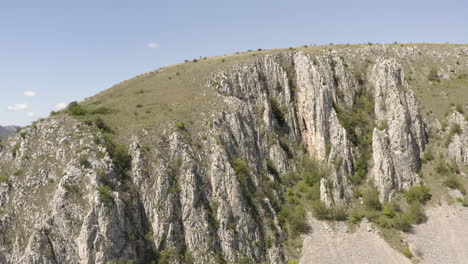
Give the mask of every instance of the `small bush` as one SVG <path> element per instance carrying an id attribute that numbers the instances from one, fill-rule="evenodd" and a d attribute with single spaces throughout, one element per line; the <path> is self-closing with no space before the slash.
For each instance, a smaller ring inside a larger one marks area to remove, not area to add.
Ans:
<path id="1" fill-rule="evenodd" d="M 104 132 L 112 133 L 112 129 L 108 126 L 106 124 L 102 118 L 98 117 L 94 120 L 94 122 L 95 126 Z"/>
<path id="2" fill-rule="evenodd" d="M 457 104 L 455 108 L 455 110 L 461 114 L 465 113 L 464 112 L 463 107 L 461 104 Z"/>
<path id="3" fill-rule="evenodd" d="M 258 77 L 261 82 L 265 82 L 266 81 L 266 77 L 264 73 L 260 71 L 258 73 Z"/>
<path id="4" fill-rule="evenodd" d="M 12 184 L 11 180 L 10 180 L 8 175 L 6 175 L 2 174 L 1 176 L 0 174 L 0 184 L 6 183 L 7 184 L 11 186 Z"/>
<path id="5" fill-rule="evenodd" d="M 180 130 L 185 130 L 185 123 L 181 121 L 177 121 L 179 122 L 176 122 L 176 127 Z"/>
<path id="6" fill-rule="evenodd" d="M 344 221 L 348 219 L 348 213 L 345 207 L 343 206 L 334 206 L 331 211 L 332 211 L 332 216 L 333 220 L 338 221 Z"/>
<path id="7" fill-rule="evenodd" d="M 446 139 L 443 146 L 448 147 L 451 142 L 453 137 L 455 134 L 460 135 L 462 132 L 462 130 L 459 124 L 453 124 L 450 129 Z"/>
<path id="8" fill-rule="evenodd" d="M 114 198 L 114 196 L 111 187 L 104 185 L 103 186 L 99 186 L 97 189 L 101 199 L 105 202 L 112 202 Z"/>
<path id="9" fill-rule="evenodd" d="M 434 82 L 440 82 L 440 77 L 439 77 L 437 69 L 433 68 L 431 68 L 428 75 L 428 80 Z"/>
<path id="10" fill-rule="evenodd" d="M 354 74 L 356 79 L 357 80 L 359 85 L 364 85 L 365 83 L 365 77 L 363 72 L 361 71 L 359 71 Z"/>
<path id="11" fill-rule="evenodd" d="M 314 215 L 314 217 L 320 220 L 325 220 L 330 219 L 330 215 L 331 216 L 329 208 L 325 205 L 325 203 L 320 200 L 319 200 L 312 202 L 312 211 Z"/>
<path id="12" fill-rule="evenodd" d="M 457 176 L 455 175 L 450 175 L 444 182 L 444 184 L 448 187 L 452 189 L 457 189 L 463 194 L 467 193 L 466 192 L 466 190 L 464 186 Z"/>
<path id="13" fill-rule="evenodd" d="M 131 159 L 130 154 L 129 156 L 127 148 L 123 145 L 119 144 L 117 145 L 116 145 L 111 154 L 111 156 L 112 160 L 118 164 L 124 170 L 129 168 L 130 167 Z"/>
<path id="14" fill-rule="evenodd" d="M 12 155 L 15 159 L 20 148 L 20 144 L 16 144 L 13 148 L 12 151 Z"/>
<path id="15" fill-rule="evenodd" d="M 382 213 L 384 215 L 390 218 L 393 218 L 396 214 L 396 209 L 393 203 L 386 203 L 383 208 Z"/>
<path id="16" fill-rule="evenodd" d="M 279 213 L 278 216 L 281 222 L 286 223 L 289 232 L 292 237 L 297 237 L 299 234 L 307 232 L 309 228 L 304 208 L 300 205 L 289 204 L 284 206 Z"/>
<path id="17" fill-rule="evenodd" d="M 78 159 L 78 163 L 82 166 L 86 168 L 87 168 L 91 165 L 89 161 L 88 162 L 88 157 L 84 155 L 81 155 Z"/>
<path id="18" fill-rule="evenodd" d="M 422 185 L 420 186 L 416 186 L 409 189 L 405 192 L 405 196 L 408 203 L 416 202 L 423 203 L 431 199 L 432 196 L 428 187 Z"/>
<path id="19" fill-rule="evenodd" d="M 360 222 L 366 215 L 364 211 L 359 209 L 360 208 L 357 208 L 350 211 L 349 218 L 352 223 L 356 224 Z"/>
<path id="20" fill-rule="evenodd" d="M 382 206 L 379 200 L 379 190 L 378 192 L 377 188 L 371 188 L 363 194 L 363 198 L 364 204 L 367 208 L 371 210 L 375 210 L 380 211 L 382 208 Z"/>
<path id="21" fill-rule="evenodd" d="M 422 158 L 422 162 L 425 163 L 429 162 L 433 160 L 434 160 L 434 156 L 432 150 L 433 149 L 428 148 L 424 153 L 423 157 Z"/>
<path id="22" fill-rule="evenodd" d="M 279 141 L 280 146 L 286 154 L 289 159 L 293 158 L 294 156 L 292 151 L 289 146 L 289 141 L 287 137 L 281 137 L 280 136 Z"/>
<path id="23" fill-rule="evenodd" d="M 437 161 L 435 166 L 435 170 L 438 174 L 443 175 L 448 175 L 449 173 L 449 171 L 445 162 L 442 158 L 441 156 Z"/>
<path id="24" fill-rule="evenodd" d="M 412 202 L 409 207 L 404 213 L 411 221 L 411 223 L 415 224 L 419 224 L 425 221 L 426 220 L 426 216 L 424 212 L 423 208 L 421 204 L 417 202 Z"/>
<path id="25" fill-rule="evenodd" d="M 13 175 L 15 176 L 19 176 L 24 173 L 23 172 L 22 170 L 21 170 L 17 170 L 13 172 Z"/>
<path id="26" fill-rule="evenodd" d="M 352 175 L 351 180 L 354 184 L 359 184 L 364 180 L 367 173 L 368 168 L 367 167 L 367 162 L 364 156 L 359 156 L 356 160 L 355 162 L 354 175 Z"/>
<path id="27" fill-rule="evenodd" d="M 237 157 L 233 159 L 232 166 L 235 172 L 237 178 L 240 183 L 245 186 L 250 182 L 250 170 L 247 163 L 241 159 Z"/>
<path id="28" fill-rule="evenodd" d="M 272 112 L 274 117 L 277 121 L 280 126 L 283 126 L 285 123 L 286 122 L 284 114 L 280 107 L 279 103 L 274 98 L 270 97 L 269 99 L 269 103 L 271 107 Z"/>
<path id="29" fill-rule="evenodd" d="M 413 255 L 408 245 L 406 245 L 403 249 L 403 253 L 405 257 L 410 258 L 410 259 L 413 258 Z"/>
<path id="30" fill-rule="evenodd" d="M 279 175 L 278 171 L 276 167 L 273 162 L 269 159 L 266 160 L 267 166 L 267 171 L 271 174 L 277 176 Z"/>
<path id="31" fill-rule="evenodd" d="M 108 114 L 112 112 L 109 108 L 104 107 L 100 107 L 95 109 L 87 109 L 82 106 L 75 101 L 71 103 L 70 103 L 66 109 L 63 111 L 66 113 L 75 116 L 83 116 L 89 114 L 89 115 L 102 114 Z"/>
<path id="32" fill-rule="evenodd" d="M 67 113 L 71 115 L 77 116 L 81 116 L 86 114 L 86 110 L 75 101 L 69 104 L 66 110 Z"/>

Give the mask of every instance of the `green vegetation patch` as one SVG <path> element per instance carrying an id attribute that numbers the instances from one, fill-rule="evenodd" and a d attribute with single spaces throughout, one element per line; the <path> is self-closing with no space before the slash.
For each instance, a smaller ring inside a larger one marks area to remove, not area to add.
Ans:
<path id="1" fill-rule="evenodd" d="M 106 203 L 113 202 L 114 198 L 114 195 L 111 187 L 106 185 L 102 185 L 97 188 L 97 190 L 101 199 Z"/>

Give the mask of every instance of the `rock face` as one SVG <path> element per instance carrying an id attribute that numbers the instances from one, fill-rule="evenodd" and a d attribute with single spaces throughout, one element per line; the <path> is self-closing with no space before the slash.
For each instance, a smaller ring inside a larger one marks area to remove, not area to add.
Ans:
<path id="1" fill-rule="evenodd" d="M 448 131 L 447 140 L 447 153 L 450 158 L 455 162 L 460 163 L 468 163 L 468 122 L 466 118 L 462 114 L 456 110 L 452 110 L 451 115 L 450 113 L 449 118 L 450 127 Z"/>
<path id="2" fill-rule="evenodd" d="M 204 127 L 200 130 L 192 129 L 192 124 L 181 125 L 165 124 L 163 131 L 140 130 L 127 143 L 131 160 L 126 172 L 113 156 L 112 149 L 101 132 L 77 118 L 61 114 L 36 123 L 10 139 L 0 153 L 0 263 L 116 263 L 127 261 L 146 263 L 156 259 L 162 263 L 285 263 L 286 259 L 282 245 L 285 235 L 279 223 L 278 214 L 282 204 L 281 175 L 298 170 L 298 160 L 305 157 L 315 160 L 327 169 L 328 175 L 320 179 L 320 198 L 328 206 L 345 203 L 352 195 L 360 157 L 366 156 L 355 139 L 361 137 L 371 138 L 367 178 L 379 189 L 381 201 L 389 201 L 396 190 L 408 188 L 421 182 L 417 173 L 421 165 L 420 157 L 427 144 L 426 129 L 414 96 L 405 80 L 403 68 L 399 63 L 400 58 L 416 56 L 417 50 L 402 48 L 394 58 L 385 58 L 386 47 L 376 46 L 353 50 L 333 51 L 325 50 L 313 55 L 297 51 L 287 51 L 257 57 L 213 72 L 206 81 L 206 89 L 224 100 L 224 111 L 197 121 Z M 369 104 L 375 104 L 366 125 L 370 135 L 365 135 L 363 126 L 344 119 L 345 113 L 355 113 L 359 96 L 369 94 Z M 455 116 L 452 120 L 463 126 L 463 134 L 454 136 L 452 159 L 466 162 L 466 122 Z"/>
<path id="3" fill-rule="evenodd" d="M 148 232 L 143 221 L 143 212 L 136 196 L 127 190 L 117 179 L 117 171 L 105 148 L 97 144 L 103 139 L 99 134 L 95 135 L 88 126 L 70 117 L 64 115 L 46 120 L 23 130 L 21 134 L 11 139 L 1 154 L 0 166 L 3 179 L 0 184 L 0 204 L 2 211 L 0 218 L 0 262 L 5 263 L 104 263 L 121 259 L 135 259 L 144 255 L 147 251 L 151 251 L 152 244 L 144 239 L 143 235 Z M 101 187 L 110 186 L 106 193 Z"/>
<path id="4" fill-rule="evenodd" d="M 391 197 L 393 192 L 399 189 L 404 189 L 419 184 L 419 179 L 417 172 L 421 166 L 421 162 L 420 157 L 428 141 L 427 139 L 425 126 L 416 101 L 405 80 L 402 67 L 393 59 L 380 59 L 373 67 L 371 71 L 370 83 L 374 87 L 375 101 L 375 108 L 376 122 L 384 128 L 381 130 L 374 127 L 372 148 L 374 165 L 372 175 L 375 184 L 380 192 L 380 201 L 388 201 Z"/>

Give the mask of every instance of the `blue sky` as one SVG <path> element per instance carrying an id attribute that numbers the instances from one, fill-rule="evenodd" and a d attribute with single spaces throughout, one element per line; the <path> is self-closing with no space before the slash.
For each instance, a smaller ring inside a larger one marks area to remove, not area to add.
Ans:
<path id="1" fill-rule="evenodd" d="M 69 102 L 91 96 L 137 74 L 200 56 L 211 56 L 261 48 L 277 48 L 310 44 L 347 43 L 437 42 L 468 43 L 468 3 L 464 1 L 400 1 L 358 1 L 221 1 L 164 1 L 114 0 L 36 1 L 0 1 L 0 125 L 26 125 L 38 118 L 47 116 L 51 110 Z"/>

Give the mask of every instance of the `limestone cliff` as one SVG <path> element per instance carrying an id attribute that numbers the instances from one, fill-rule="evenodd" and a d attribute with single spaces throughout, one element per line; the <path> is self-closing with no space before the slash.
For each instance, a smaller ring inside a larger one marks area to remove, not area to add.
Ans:
<path id="1" fill-rule="evenodd" d="M 382 202 L 391 200 L 396 191 L 420 184 L 421 157 L 428 143 L 426 123 L 405 74 L 404 59 L 415 57 L 420 50 L 414 47 L 367 46 L 334 50 L 323 49 L 314 54 L 292 50 L 264 54 L 224 66 L 210 73 L 204 80 L 202 93 L 215 95 L 222 103 L 221 112 L 202 112 L 199 119 L 189 123 L 164 122 L 157 124 L 162 130 L 139 129 L 124 142 L 131 158 L 127 163 L 113 153 L 117 147 L 109 142 L 108 136 L 92 122 L 81 117 L 62 113 L 37 122 L 9 140 L 0 153 L 0 263 L 119 263 L 127 261 L 138 263 L 158 262 L 167 263 L 287 263 L 283 244 L 288 235 L 278 218 L 287 192 L 282 175 L 300 170 L 300 159 L 307 158 L 317 161 L 327 173 L 320 180 L 320 199 L 329 207 L 346 205 L 353 196 L 354 187 L 365 182 L 378 188 Z M 449 119 L 463 129 L 450 140 L 450 157 L 457 162 L 467 162 L 466 137 L 466 121 L 462 115 L 453 114 Z M 457 50 L 449 50 L 450 56 L 460 56 Z"/>

